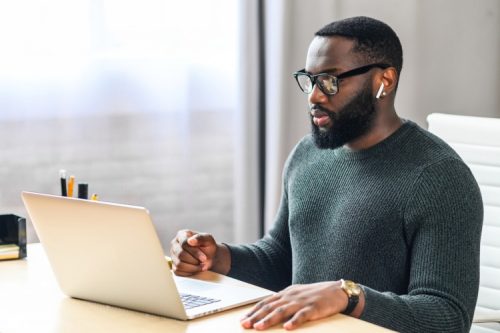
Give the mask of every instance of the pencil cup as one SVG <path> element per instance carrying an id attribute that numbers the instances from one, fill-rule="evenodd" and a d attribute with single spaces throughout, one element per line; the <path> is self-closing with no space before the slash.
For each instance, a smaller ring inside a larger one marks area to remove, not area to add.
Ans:
<path id="1" fill-rule="evenodd" d="M 78 186 L 78 198 L 83 199 L 88 199 L 88 184 L 84 183 L 79 183 Z"/>
<path id="2" fill-rule="evenodd" d="M 17 259 L 25 258 L 27 255 L 26 245 L 27 241 L 26 234 L 26 219 L 22 217 L 12 214 L 7 214 L 3 215 L 0 215 L 0 260 Z"/>

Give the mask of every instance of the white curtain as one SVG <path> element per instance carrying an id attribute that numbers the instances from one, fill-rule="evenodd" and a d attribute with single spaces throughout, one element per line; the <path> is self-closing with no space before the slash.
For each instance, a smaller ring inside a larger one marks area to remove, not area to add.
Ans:
<path id="1" fill-rule="evenodd" d="M 238 3 L 231 0 L 146 0 L 142 1 L 128 0 L 20 0 L 1 2 L 0 7 L 0 171 L 0 211 L 26 216 L 19 193 L 26 190 L 56 194 L 60 193 L 58 182 L 59 169 L 66 169 L 68 175 L 74 174 L 77 182 L 89 182 L 90 191 L 99 194 L 101 200 L 144 206 L 149 209 L 165 248 L 178 229 L 189 228 L 211 231 L 221 238 L 233 239 L 233 118 L 236 105 L 237 35 Z M 36 241 L 34 233 L 30 232 L 29 241 Z"/>
<path id="2" fill-rule="evenodd" d="M 307 97 L 301 93 L 291 75 L 294 71 L 304 67 L 307 48 L 315 32 L 329 22 L 346 17 L 364 15 L 379 19 L 389 24 L 396 32 L 402 41 L 404 54 L 404 64 L 395 108 L 402 117 L 411 119 L 425 127 L 425 118 L 429 113 L 436 112 L 491 116 L 500 116 L 500 101 L 498 92 L 500 88 L 500 40 L 497 35 L 500 30 L 500 3 L 496 0 L 477 1 L 473 0 L 414 0 L 410 1 L 388 0 L 373 1 L 369 0 L 264 0 L 265 24 L 265 78 L 259 78 L 254 74 L 256 51 L 256 11 L 257 1 L 247 1 L 249 19 L 243 28 L 247 39 L 242 57 L 243 69 L 247 79 L 239 101 L 255 98 L 257 87 L 265 80 L 266 94 L 265 219 L 266 230 L 272 226 L 280 199 L 282 167 L 289 153 L 302 136 L 309 132 L 310 126 L 307 112 Z M 257 136 L 257 105 L 253 102 L 238 111 L 252 114 L 240 115 L 240 119 L 248 117 L 237 125 L 245 145 L 239 145 L 239 154 L 247 158 L 243 168 L 237 167 L 236 173 L 243 178 L 235 193 L 237 207 L 244 207 L 236 218 L 238 240 L 253 241 L 258 237 L 256 226 L 259 216 L 255 211 L 259 210 L 259 186 L 254 168 L 258 168 Z"/>
<path id="3" fill-rule="evenodd" d="M 258 31 L 258 0 L 244 0 L 240 2 L 239 18 L 239 43 L 238 102 L 239 106 L 236 110 L 234 121 L 235 134 L 234 171 L 234 240 L 239 243 L 255 241 L 259 235 L 259 218 L 260 214 L 259 193 L 259 178 L 258 117 L 259 79 L 258 68 L 259 64 L 258 55 L 259 50 Z"/>

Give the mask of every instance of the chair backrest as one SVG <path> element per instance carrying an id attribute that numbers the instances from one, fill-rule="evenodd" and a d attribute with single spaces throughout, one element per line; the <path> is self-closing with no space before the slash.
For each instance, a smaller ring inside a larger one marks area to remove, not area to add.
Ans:
<path id="1" fill-rule="evenodd" d="M 480 284 L 477 310 L 500 310 L 500 119 L 491 118 L 442 114 L 435 113 L 428 116 L 429 131 L 435 134 L 448 143 L 462 158 L 468 165 L 479 184 L 483 199 L 484 207 L 484 219 L 481 243 Z"/>

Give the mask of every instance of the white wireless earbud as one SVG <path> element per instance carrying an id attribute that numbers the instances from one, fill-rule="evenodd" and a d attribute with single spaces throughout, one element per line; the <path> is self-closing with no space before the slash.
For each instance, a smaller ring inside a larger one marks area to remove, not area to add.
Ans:
<path id="1" fill-rule="evenodd" d="M 384 87 L 385 87 L 383 83 L 381 83 L 381 84 L 376 95 L 376 99 L 379 99 L 383 91 Z"/>

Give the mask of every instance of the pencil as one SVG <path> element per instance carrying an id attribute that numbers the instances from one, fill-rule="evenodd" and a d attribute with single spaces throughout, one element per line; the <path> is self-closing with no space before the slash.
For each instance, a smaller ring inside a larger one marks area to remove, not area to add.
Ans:
<path id="1" fill-rule="evenodd" d="M 74 187 L 75 180 L 75 176 L 71 175 L 69 178 L 68 184 L 68 188 L 67 193 L 68 197 L 73 197 Z"/>

